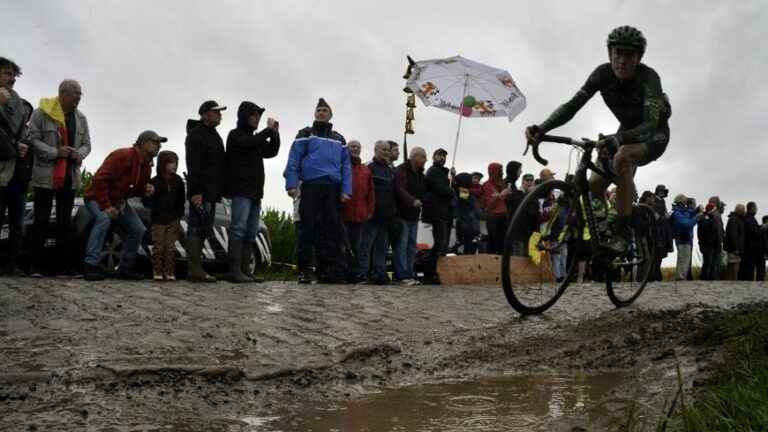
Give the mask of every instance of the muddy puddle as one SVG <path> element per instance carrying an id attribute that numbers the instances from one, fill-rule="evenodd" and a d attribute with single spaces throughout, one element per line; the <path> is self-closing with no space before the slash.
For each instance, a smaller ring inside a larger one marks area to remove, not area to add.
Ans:
<path id="1" fill-rule="evenodd" d="M 518 377 L 514 376 L 471 382 L 455 382 L 417 386 L 385 391 L 359 400 L 322 408 L 308 408 L 297 414 L 263 419 L 249 429 L 253 431 L 293 432 L 326 431 L 366 431 L 370 432 L 389 431 L 429 432 L 470 431 L 533 431 L 572 430 L 575 425 L 593 430 L 593 426 L 609 427 L 625 417 L 627 399 L 617 390 L 627 383 L 628 377 L 620 372 L 588 375 Z"/>

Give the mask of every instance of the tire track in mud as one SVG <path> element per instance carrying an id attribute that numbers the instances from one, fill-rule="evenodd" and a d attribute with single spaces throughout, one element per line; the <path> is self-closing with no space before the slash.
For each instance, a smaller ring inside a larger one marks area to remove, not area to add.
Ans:
<path id="1" fill-rule="evenodd" d="M 209 416 L 198 424 L 209 425 L 224 412 L 269 413 L 278 401 L 285 407 L 307 400 L 330 400 L 374 389 L 454 376 L 472 376 L 538 367 L 573 368 L 631 367 L 634 361 L 668 360 L 681 353 L 672 348 L 682 340 L 690 320 L 688 311 L 768 300 L 768 285 L 756 283 L 686 283 L 652 284 L 632 308 L 614 311 L 601 284 L 573 285 L 553 309 L 541 317 L 520 318 L 506 303 L 499 287 L 302 286 L 283 282 L 237 286 L 225 283 L 210 285 L 133 283 L 114 281 L 107 285 L 70 280 L 0 279 L 0 359 L 4 366 L 0 379 L 7 387 L 0 394 L 0 427 L 12 424 L 55 425 L 64 418 L 79 424 L 85 421 L 76 409 L 71 413 L 62 407 L 80 407 L 88 412 L 87 424 L 119 425 L 121 421 L 151 424 L 152 416 Z M 155 414 L 157 407 L 169 404 L 175 405 Z M 29 419 L 4 413 L 28 413 Z M 60 412 L 60 419 L 50 419 L 51 412 Z"/>

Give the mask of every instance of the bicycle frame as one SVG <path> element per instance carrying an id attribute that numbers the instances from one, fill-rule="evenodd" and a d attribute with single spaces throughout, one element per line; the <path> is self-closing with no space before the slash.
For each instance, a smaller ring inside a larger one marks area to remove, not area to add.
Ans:
<path id="1" fill-rule="evenodd" d="M 593 244 L 599 244 L 605 241 L 605 233 L 597 229 L 597 224 L 592 206 L 593 195 L 589 183 L 587 172 L 592 171 L 612 182 L 615 180 L 615 175 L 598 167 L 592 160 L 593 151 L 597 148 L 597 142 L 584 138 L 580 140 L 576 140 L 566 137 L 548 135 L 544 135 L 540 142 L 548 142 L 568 145 L 582 150 L 582 155 L 574 175 L 574 185 L 581 203 L 577 204 L 583 206 L 583 210 L 586 217 L 586 222 L 591 234 L 591 240 Z M 543 165 L 548 165 L 548 160 L 541 157 L 538 147 L 540 143 L 528 144 L 524 154 L 525 156 L 530 148 L 533 150 L 533 155 L 536 160 Z"/>

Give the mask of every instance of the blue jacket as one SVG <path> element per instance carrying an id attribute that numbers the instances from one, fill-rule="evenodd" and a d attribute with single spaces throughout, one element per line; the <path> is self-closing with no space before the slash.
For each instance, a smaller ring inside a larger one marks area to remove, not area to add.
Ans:
<path id="1" fill-rule="evenodd" d="M 698 213 L 696 209 L 690 209 L 686 207 L 675 204 L 673 207 L 671 218 L 672 231 L 675 239 L 678 243 L 688 244 L 692 244 L 693 236 L 693 231 L 698 221 Z"/>
<path id="2" fill-rule="evenodd" d="M 345 139 L 342 135 L 332 130 L 332 124 L 326 123 L 314 122 L 313 126 L 302 129 L 298 134 L 290 149 L 287 165 L 283 174 L 286 180 L 286 190 L 297 188 L 300 182 L 307 182 L 318 181 L 342 186 L 342 193 L 352 196 L 352 186 L 351 163 Z"/>

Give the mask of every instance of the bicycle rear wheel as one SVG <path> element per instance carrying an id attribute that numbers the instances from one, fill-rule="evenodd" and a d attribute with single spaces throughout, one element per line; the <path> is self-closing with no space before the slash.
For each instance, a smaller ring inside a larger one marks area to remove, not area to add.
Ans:
<path id="1" fill-rule="evenodd" d="M 641 294 L 646 286 L 655 260 L 656 248 L 656 229 L 654 212 L 649 206 L 641 204 L 634 207 L 630 232 L 630 249 L 624 256 L 607 259 L 603 262 L 605 273 L 605 278 L 607 293 L 612 303 L 618 308 L 625 307 L 633 303 Z"/>
<path id="2" fill-rule="evenodd" d="M 553 306 L 564 292 L 578 267 L 578 245 L 584 225 L 584 220 L 575 186 L 562 181 L 550 181 L 544 183 L 528 194 L 517 209 L 507 230 L 501 262 L 501 270 L 503 290 L 509 304 L 522 315 L 540 314 Z M 568 254 L 573 254 L 570 265 L 566 266 Z M 539 255 L 537 264 L 535 255 Z"/>

